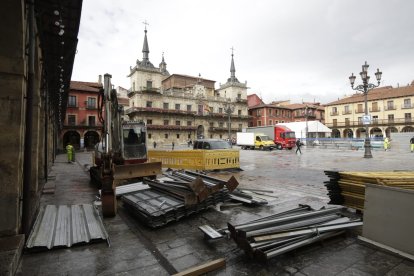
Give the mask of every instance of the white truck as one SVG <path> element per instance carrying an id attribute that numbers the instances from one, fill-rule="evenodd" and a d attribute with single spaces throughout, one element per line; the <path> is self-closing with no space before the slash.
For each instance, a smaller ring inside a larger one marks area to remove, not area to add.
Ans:
<path id="1" fill-rule="evenodd" d="M 273 140 L 269 138 L 269 136 L 262 134 L 255 133 L 241 132 L 237 132 L 237 145 L 242 147 L 240 148 L 245 149 L 254 149 L 267 150 L 271 150 L 276 147 L 273 141 Z"/>

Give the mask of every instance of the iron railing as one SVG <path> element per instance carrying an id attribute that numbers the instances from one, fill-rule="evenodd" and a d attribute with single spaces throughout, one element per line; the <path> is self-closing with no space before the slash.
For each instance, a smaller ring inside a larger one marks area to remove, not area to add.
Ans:
<path id="1" fill-rule="evenodd" d="M 398 119 L 373 119 L 371 125 L 370 123 L 371 126 L 376 125 L 387 125 L 389 126 L 403 124 L 414 124 L 414 120 L 411 119 L 413 118 L 400 118 Z M 333 127 L 361 127 L 366 126 L 361 122 L 363 121 L 343 121 L 345 122 L 329 123 L 325 123 L 325 125 L 332 128 Z"/>

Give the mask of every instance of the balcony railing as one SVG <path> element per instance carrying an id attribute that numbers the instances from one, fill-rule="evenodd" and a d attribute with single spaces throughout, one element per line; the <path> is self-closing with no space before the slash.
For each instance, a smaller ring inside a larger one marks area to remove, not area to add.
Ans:
<path id="1" fill-rule="evenodd" d="M 369 111 L 372 112 L 379 112 L 382 110 L 378 107 L 374 108 L 370 108 Z"/>
<path id="2" fill-rule="evenodd" d="M 130 97 L 134 95 L 134 94 L 138 92 L 139 93 L 160 93 L 161 89 L 159 88 L 149 87 L 141 86 L 143 87 L 139 87 L 135 90 L 130 90 L 127 95 Z"/>
<path id="3" fill-rule="evenodd" d="M 350 110 L 344 110 L 342 113 L 342 115 L 352 114 L 352 111 Z"/>
<path id="4" fill-rule="evenodd" d="M 401 107 L 401 109 L 409 109 L 414 108 L 414 104 L 402 104 Z"/>
<path id="5" fill-rule="evenodd" d="M 67 107 L 70 108 L 78 108 L 78 104 L 76 103 L 68 103 Z"/>
<path id="6" fill-rule="evenodd" d="M 338 116 L 339 114 L 339 112 L 337 111 L 334 111 L 330 112 L 330 115 L 333 116 Z"/>
<path id="7" fill-rule="evenodd" d="M 104 127 L 101 125 L 96 125 L 98 124 L 92 125 L 88 125 L 85 123 L 81 123 L 77 124 L 66 123 L 63 127 L 67 129 L 67 128 L 74 129 L 100 129 Z"/>
<path id="8" fill-rule="evenodd" d="M 209 132 L 226 132 L 228 131 L 228 127 L 224 126 L 222 127 L 210 127 L 208 128 Z M 241 132 L 242 130 L 238 128 L 231 128 L 230 131 L 233 132 Z"/>
<path id="9" fill-rule="evenodd" d="M 168 125 L 147 125 L 147 129 L 150 130 L 181 130 L 186 131 L 191 130 L 195 130 L 198 128 L 195 126 L 186 126 Z"/>
<path id="10" fill-rule="evenodd" d="M 357 114 L 365 113 L 365 109 L 356 109 L 355 112 Z"/>
<path id="11" fill-rule="evenodd" d="M 396 106 L 385 106 L 384 109 L 386 111 L 392 110 L 396 110 Z"/>
<path id="12" fill-rule="evenodd" d="M 194 115 L 197 113 L 194 111 L 181 110 L 171 109 L 167 109 L 148 107 L 131 107 L 125 111 L 125 114 L 140 113 L 151 113 L 170 114 L 177 114 L 190 115 Z"/>
<path id="13" fill-rule="evenodd" d="M 376 125 L 381 125 L 386 126 L 395 125 L 408 124 L 412 125 L 414 124 L 414 120 L 411 118 L 388 119 L 377 119 L 373 118 L 372 121 L 371 126 Z M 361 122 L 363 121 L 342 121 L 344 122 L 329 123 L 325 123 L 326 126 L 331 127 L 362 127 L 366 126 Z"/>

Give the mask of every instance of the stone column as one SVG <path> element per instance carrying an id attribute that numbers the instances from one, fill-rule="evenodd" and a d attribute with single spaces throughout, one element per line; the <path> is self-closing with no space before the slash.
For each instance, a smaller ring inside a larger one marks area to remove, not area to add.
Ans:
<path id="1" fill-rule="evenodd" d="M 0 236 L 15 235 L 19 233 L 21 222 L 21 198 L 23 178 L 23 164 L 24 126 L 24 122 L 26 83 L 25 79 L 26 73 L 25 38 L 26 28 L 25 30 L 26 23 L 24 11 L 25 6 L 23 0 L 18 1 L 14 0 L 6 0 L 2 4 L 2 24 L 0 24 L 0 35 L 4 40 L 0 49 L 0 87 L 2 87 L 0 99 L 0 128 L 2 132 L 0 136 L 0 148 L 2 152 L 0 162 L 0 210 L 1 214 L 0 219 Z"/>

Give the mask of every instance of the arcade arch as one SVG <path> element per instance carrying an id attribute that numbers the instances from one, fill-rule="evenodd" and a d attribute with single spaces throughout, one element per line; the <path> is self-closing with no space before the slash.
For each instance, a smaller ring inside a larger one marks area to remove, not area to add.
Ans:
<path id="1" fill-rule="evenodd" d="M 332 138 L 341 138 L 341 134 L 339 130 L 337 129 L 332 129 L 332 133 L 331 134 Z"/>
<path id="2" fill-rule="evenodd" d="M 100 135 L 96 131 L 90 130 L 91 131 L 87 131 L 84 135 L 84 147 L 87 149 L 94 149 L 95 145 L 100 142 Z"/>
<path id="3" fill-rule="evenodd" d="M 205 138 L 204 130 L 204 126 L 203 125 L 199 125 L 197 128 L 197 139 L 201 139 Z"/>
<path id="4" fill-rule="evenodd" d="M 79 149 L 80 147 L 80 135 L 77 131 L 71 130 L 73 131 L 68 131 L 64 133 L 63 138 L 63 148 L 65 148 L 68 143 L 71 143 L 75 149 Z"/>
<path id="5" fill-rule="evenodd" d="M 353 134 L 354 134 L 352 129 L 345 129 L 343 132 L 343 137 L 346 138 L 353 138 Z"/>
<path id="6" fill-rule="evenodd" d="M 401 132 L 414 132 L 414 127 L 410 126 L 406 126 L 402 128 Z"/>

